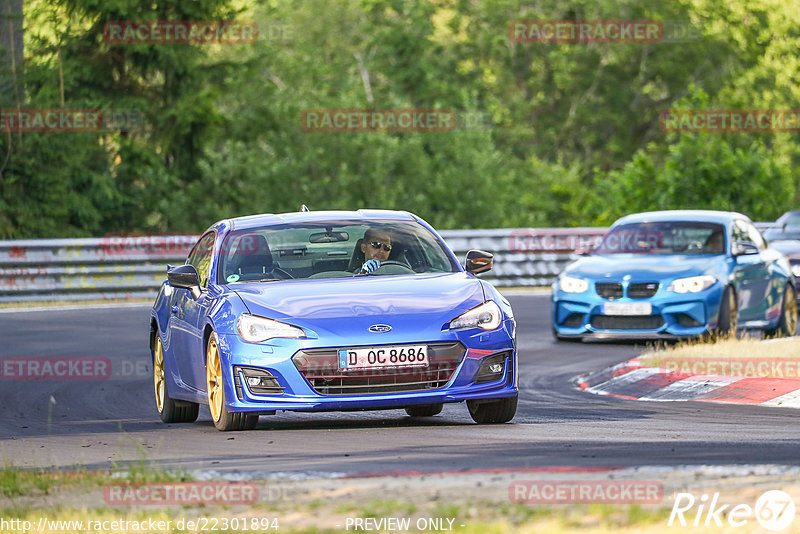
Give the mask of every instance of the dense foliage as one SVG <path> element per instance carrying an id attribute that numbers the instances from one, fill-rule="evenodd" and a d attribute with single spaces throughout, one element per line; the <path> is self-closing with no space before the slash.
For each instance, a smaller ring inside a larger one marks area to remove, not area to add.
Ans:
<path id="1" fill-rule="evenodd" d="M 0 238 L 101 235 L 119 231 L 197 232 L 219 218 L 253 213 L 295 211 L 303 202 L 313 209 L 389 208 L 413 211 L 440 228 L 599 225 L 631 211 L 679 208 L 733 209 L 767 221 L 795 205 L 800 184 L 790 171 L 800 160 L 800 143 L 793 133 L 665 133 L 659 126 L 659 114 L 666 109 L 797 109 L 800 29 L 798 6 L 779 0 L 672 0 L 658 3 L 610 0 L 539 1 L 407 0 L 152 0 L 24 0 L 25 66 L 18 82 L 24 89 L 22 104 L 2 92 L 2 107 L 136 110 L 143 122 L 133 128 L 99 132 L 0 132 Z M 677 42 L 592 44 L 528 44 L 509 41 L 508 22 L 520 19 L 658 19 L 684 30 Z M 315 132 L 302 129 L 301 112 L 320 108 L 442 108 L 456 110 L 460 126 L 449 132 Z M 255 20 L 260 36 L 253 44 L 110 44 L 102 37 L 106 22 L 128 20 L 220 20 Z"/>

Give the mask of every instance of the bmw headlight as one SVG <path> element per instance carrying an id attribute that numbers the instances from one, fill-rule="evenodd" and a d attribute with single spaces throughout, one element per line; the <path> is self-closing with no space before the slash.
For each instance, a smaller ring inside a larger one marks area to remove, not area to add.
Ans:
<path id="1" fill-rule="evenodd" d="M 680 294 L 691 293 L 697 293 L 710 287 L 718 281 L 714 276 L 708 275 L 702 275 L 674 280 L 667 288 L 667 291 L 672 291 Z"/>
<path id="2" fill-rule="evenodd" d="M 265 341 L 274 338 L 302 338 L 306 337 L 305 331 L 300 328 L 277 321 L 249 314 L 241 314 L 237 322 L 237 329 L 242 338 L 247 342 L 256 343 Z"/>
<path id="3" fill-rule="evenodd" d="M 585 280 L 568 276 L 562 276 L 559 280 L 559 288 L 563 291 L 569 293 L 582 293 L 588 290 L 588 282 Z"/>
<path id="4" fill-rule="evenodd" d="M 794 264 L 796 265 L 792 265 L 791 268 L 792 274 L 796 277 L 800 277 L 800 264 Z"/>
<path id="5" fill-rule="evenodd" d="M 492 330 L 498 328 L 502 321 L 502 313 L 498 305 L 492 301 L 486 301 L 450 321 L 449 329 L 473 328 L 478 327 L 487 330 Z"/>

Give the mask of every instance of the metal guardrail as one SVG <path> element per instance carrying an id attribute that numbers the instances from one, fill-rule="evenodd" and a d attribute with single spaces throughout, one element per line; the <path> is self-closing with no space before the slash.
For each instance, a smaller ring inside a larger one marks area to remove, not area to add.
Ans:
<path id="1" fill-rule="evenodd" d="M 154 298 L 158 288 L 166 277 L 165 264 L 182 264 L 198 237 L 193 235 L 112 236 L 103 238 L 23 240 L 0 240 L 0 302 L 55 300 L 82 300 L 132 298 Z M 494 269 L 481 277 L 498 286 L 544 286 L 549 284 L 575 256 L 575 251 L 595 245 L 605 233 L 605 228 L 525 228 L 515 229 L 453 230 L 439 232 L 460 259 L 472 248 L 492 252 L 495 258 Z M 762 229 L 771 223 L 756 223 Z"/>
<path id="2" fill-rule="evenodd" d="M 165 264 L 181 264 L 198 237 L 193 235 L 163 236 L 129 236 L 77 239 L 0 240 L 0 302 L 54 300 L 78 300 L 124 298 L 152 298 L 165 278 Z M 570 229 L 507 229 L 442 231 L 441 235 L 461 258 L 471 249 L 487 250 L 495 254 L 495 268 L 483 277 L 499 286 L 527 286 L 548 285 L 573 257 L 574 249 L 592 245 L 606 230 L 596 228 Z"/>
<path id="3" fill-rule="evenodd" d="M 166 263 L 182 264 L 198 236 L 183 235 L 179 236 L 154 236 L 26 240 L 0 240 L 0 302 L 51 300 L 84 300 L 122 298 L 154 298 L 157 289 L 165 278 Z"/>

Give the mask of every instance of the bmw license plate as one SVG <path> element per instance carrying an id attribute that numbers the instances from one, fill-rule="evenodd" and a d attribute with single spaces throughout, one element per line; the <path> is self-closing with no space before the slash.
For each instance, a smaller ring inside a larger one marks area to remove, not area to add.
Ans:
<path id="1" fill-rule="evenodd" d="M 603 315 L 625 315 L 629 316 L 633 315 L 637 316 L 642 315 L 652 315 L 652 305 L 647 302 L 624 303 L 616 302 L 603 303 Z"/>
<path id="2" fill-rule="evenodd" d="M 369 369 L 401 367 L 426 367 L 429 363 L 426 345 L 404 345 L 402 346 L 385 346 L 351 349 L 339 349 L 338 354 L 338 362 L 339 370 L 343 371 Z"/>

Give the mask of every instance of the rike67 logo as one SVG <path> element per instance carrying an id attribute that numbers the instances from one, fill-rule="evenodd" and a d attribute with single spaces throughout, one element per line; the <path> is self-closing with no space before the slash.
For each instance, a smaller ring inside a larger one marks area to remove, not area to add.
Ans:
<path id="1" fill-rule="evenodd" d="M 697 498 L 692 493 L 677 493 L 667 526 L 683 526 L 704 527 L 713 526 L 722 527 L 726 525 L 733 527 L 741 527 L 746 525 L 754 519 L 764 528 L 771 531 L 781 531 L 789 527 L 794 519 L 796 511 L 793 499 L 785 492 L 778 490 L 771 490 L 760 495 L 753 506 L 746 504 L 739 504 L 735 505 L 719 503 L 719 493 L 715 493 L 711 496 L 704 494 Z"/>

